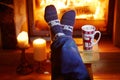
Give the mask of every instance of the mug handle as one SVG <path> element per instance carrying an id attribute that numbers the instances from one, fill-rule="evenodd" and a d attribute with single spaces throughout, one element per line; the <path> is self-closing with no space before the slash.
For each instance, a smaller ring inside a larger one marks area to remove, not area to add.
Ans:
<path id="1" fill-rule="evenodd" d="M 95 31 L 93 35 L 95 36 L 98 32 L 99 36 L 98 38 L 94 43 L 93 41 L 93 45 L 97 44 L 99 41 L 101 37 L 101 32 L 99 31 Z"/>

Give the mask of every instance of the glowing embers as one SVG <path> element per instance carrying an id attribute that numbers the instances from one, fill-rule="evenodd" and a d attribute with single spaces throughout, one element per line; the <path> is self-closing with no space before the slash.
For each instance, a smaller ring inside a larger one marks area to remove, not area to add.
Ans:
<path id="1" fill-rule="evenodd" d="M 92 20 L 90 19 L 94 20 L 92 19 L 99 20 L 105 20 L 107 17 L 108 10 L 108 6 L 109 0 L 36 0 L 36 13 L 35 11 L 36 15 L 36 19 L 37 18 L 41 16 L 39 15 L 44 16 L 40 14 L 42 13 L 43 14 L 44 14 L 44 10 L 45 6 L 52 4 L 55 5 L 56 9 L 57 7 L 57 11 L 59 15 L 59 16 L 65 12 L 66 11 L 70 9 L 74 9 L 75 10 L 77 15 L 76 16 L 77 19 L 83 19 Z"/>
<path id="2" fill-rule="evenodd" d="M 108 17 L 108 10 L 109 0 L 33 0 L 34 2 L 34 21 L 35 29 L 34 27 L 35 31 L 41 32 L 39 31 L 43 32 L 42 33 L 46 31 L 44 30 L 49 30 L 49 28 L 47 24 L 44 19 L 44 11 L 46 6 L 52 4 L 56 7 L 59 19 L 60 19 L 63 14 L 67 11 L 72 9 L 76 11 L 76 18 L 75 25 L 74 29 L 80 29 L 81 26 L 87 24 L 91 24 L 95 26 L 101 31 L 105 31 L 107 30 L 106 25 L 107 27 Z"/>

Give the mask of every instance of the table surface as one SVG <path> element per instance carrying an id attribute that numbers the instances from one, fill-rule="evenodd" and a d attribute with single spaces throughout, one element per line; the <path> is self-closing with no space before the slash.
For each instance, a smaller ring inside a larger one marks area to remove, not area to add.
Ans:
<path id="1" fill-rule="evenodd" d="M 93 50 L 89 51 L 87 51 L 83 50 L 83 47 L 82 38 L 76 38 L 74 39 L 77 45 L 78 45 L 78 49 L 82 58 L 83 62 L 86 63 L 93 63 L 97 61 L 99 61 L 100 57 L 99 52 L 99 48 L 98 44 L 97 44 L 93 46 Z"/>

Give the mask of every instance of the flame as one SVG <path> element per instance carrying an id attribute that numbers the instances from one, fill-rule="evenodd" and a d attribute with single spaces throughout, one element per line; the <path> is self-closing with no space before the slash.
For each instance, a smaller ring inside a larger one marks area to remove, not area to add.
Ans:
<path id="1" fill-rule="evenodd" d="M 36 13 L 35 11 L 36 18 L 42 18 L 41 16 L 45 15 L 44 14 L 44 10 L 46 6 L 51 4 L 55 5 L 56 8 L 59 15 L 62 11 L 63 12 L 66 11 L 70 9 L 74 9 L 75 10 L 77 15 L 76 16 L 77 19 L 92 19 L 99 20 L 103 20 L 107 17 L 105 17 L 106 15 L 105 10 L 107 10 L 108 6 L 108 2 L 110 1 L 106 0 L 38 0 L 36 1 L 40 3 L 39 4 L 37 3 L 39 5 L 36 5 L 41 7 L 37 8 L 36 9 Z"/>

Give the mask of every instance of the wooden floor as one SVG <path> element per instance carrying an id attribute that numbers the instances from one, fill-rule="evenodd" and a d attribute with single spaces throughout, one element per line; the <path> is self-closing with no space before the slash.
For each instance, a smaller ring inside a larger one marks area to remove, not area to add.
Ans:
<path id="1" fill-rule="evenodd" d="M 100 50 L 99 48 L 100 52 L 100 60 L 92 65 L 94 76 L 94 80 L 120 80 L 120 48 L 114 46 L 111 40 L 109 39 L 106 40 L 106 39 L 102 41 L 101 40 L 99 44 Z"/>
<path id="2" fill-rule="evenodd" d="M 94 80 L 120 80 L 120 48 L 118 48 L 114 46 L 113 45 L 111 41 L 107 40 L 108 41 L 100 42 L 99 46 L 100 48 L 100 60 L 97 62 L 93 64 L 92 63 L 92 68 L 93 72 Z M 16 68 L 19 63 L 20 51 L 6 50 L 0 50 L 0 80 L 50 80 L 50 74 L 46 74 L 46 77 L 43 76 L 45 75 L 40 74 L 35 71 L 34 70 L 31 74 L 27 75 L 23 75 L 25 76 L 17 74 L 16 73 Z M 26 56 L 30 55 L 29 56 L 28 59 L 31 59 L 28 61 L 32 61 L 31 50 L 26 51 L 30 54 L 28 54 Z M 30 53 L 29 53 L 29 51 L 30 51 Z"/>
<path id="3" fill-rule="evenodd" d="M 100 61 L 97 62 L 92 65 L 94 76 L 94 80 L 120 80 L 120 53 L 101 53 L 100 56 Z"/>

